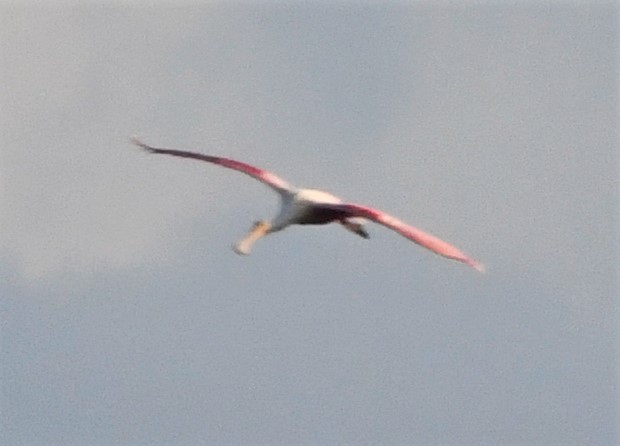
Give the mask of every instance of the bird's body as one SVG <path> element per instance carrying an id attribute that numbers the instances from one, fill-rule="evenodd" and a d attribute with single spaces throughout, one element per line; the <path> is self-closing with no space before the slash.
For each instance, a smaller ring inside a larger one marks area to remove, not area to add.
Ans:
<path id="1" fill-rule="evenodd" d="M 330 193 L 314 189 L 296 188 L 272 173 L 241 162 L 225 158 L 178 150 L 151 147 L 134 138 L 132 142 L 151 153 L 168 155 L 201 160 L 239 171 L 256 179 L 267 185 L 280 195 L 281 201 L 280 213 L 270 221 L 256 221 L 249 234 L 233 247 L 238 254 L 249 254 L 253 243 L 264 236 L 281 230 L 291 225 L 318 225 L 337 222 L 350 231 L 364 238 L 369 238 L 364 226 L 364 220 L 370 220 L 392 229 L 412 241 L 442 256 L 468 264 L 480 271 L 484 271 L 483 265 L 468 256 L 453 246 L 428 233 L 408 225 L 396 218 L 376 209 L 345 202 Z"/>
<path id="2" fill-rule="evenodd" d="M 328 210 L 321 212 L 319 208 L 313 207 L 313 204 L 319 203 L 330 204 L 337 204 L 343 202 L 339 198 L 329 193 L 314 189 L 300 189 L 293 190 L 289 196 L 283 197 L 282 202 L 281 210 L 272 223 L 273 228 L 272 231 L 282 229 L 287 226 L 293 224 L 299 224 L 303 225 L 310 224 L 325 224 L 334 221 L 333 212 Z"/>

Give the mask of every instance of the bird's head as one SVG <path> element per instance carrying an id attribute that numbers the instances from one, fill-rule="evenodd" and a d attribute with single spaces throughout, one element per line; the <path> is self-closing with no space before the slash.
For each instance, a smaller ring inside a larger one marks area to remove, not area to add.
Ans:
<path id="1" fill-rule="evenodd" d="M 251 230 L 254 231 L 261 231 L 267 232 L 271 225 L 266 221 L 265 221 L 258 220 L 253 223 Z"/>

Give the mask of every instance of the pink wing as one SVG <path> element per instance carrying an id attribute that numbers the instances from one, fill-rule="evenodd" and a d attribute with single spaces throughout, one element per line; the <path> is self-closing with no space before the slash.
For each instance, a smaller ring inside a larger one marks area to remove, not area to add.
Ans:
<path id="1" fill-rule="evenodd" d="M 254 178 L 269 186 L 277 192 L 281 194 L 287 194 L 291 189 L 290 185 L 284 180 L 269 172 L 241 162 L 230 159 L 202 154 L 193 152 L 169 149 L 152 147 L 142 142 L 136 138 L 131 138 L 131 142 L 151 153 L 160 154 L 164 154 L 181 157 L 195 159 L 212 163 L 241 172 Z"/>
<path id="2" fill-rule="evenodd" d="M 353 204 L 344 203 L 342 204 L 319 204 L 320 207 L 326 208 L 342 212 L 343 216 L 348 217 L 360 217 L 368 219 L 392 229 L 413 242 L 442 256 L 462 262 L 476 269 L 481 272 L 484 272 L 484 265 L 471 258 L 455 247 L 440 239 L 432 235 L 414 227 L 408 225 L 393 216 L 372 208 Z"/>

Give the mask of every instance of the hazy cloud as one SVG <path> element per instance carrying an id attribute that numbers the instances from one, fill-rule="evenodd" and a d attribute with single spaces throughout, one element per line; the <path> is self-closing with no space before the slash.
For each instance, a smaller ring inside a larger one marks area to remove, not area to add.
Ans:
<path id="1" fill-rule="evenodd" d="M 617 436 L 617 244 L 617 9 L 612 4 L 479 6 L 421 3 L 414 5 L 208 5 L 50 7 L 41 10 L 5 6 L 0 17 L 1 72 L 0 259 L 2 310 L 3 425 L 7 444 L 197 444 L 358 443 L 389 444 L 613 444 Z M 226 155 L 268 168 L 297 184 L 327 189 L 347 199 L 377 206 L 457 244 L 489 265 L 489 275 L 480 277 L 460 265 L 432 256 L 382 227 L 370 226 L 372 238 L 365 243 L 337 228 L 293 228 L 261 241 L 252 257 L 238 258 L 228 249 L 256 217 L 269 217 L 278 203 L 269 190 L 238 174 L 198 163 L 143 154 L 127 142 L 136 133 L 150 143 Z"/>

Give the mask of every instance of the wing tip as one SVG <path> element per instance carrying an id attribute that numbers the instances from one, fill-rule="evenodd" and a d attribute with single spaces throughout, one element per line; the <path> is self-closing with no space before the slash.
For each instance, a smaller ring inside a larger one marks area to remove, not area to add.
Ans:
<path id="1" fill-rule="evenodd" d="M 156 153 L 156 149 L 148 145 L 141 141 L 138 137 L 134 135 L 129 138 L 129 141 L 133 144 L 137 146 L 150 153 Z"/>
<path id="2" fill-rule="evenodd" d="M 478 272 L 482 273 L 486 273 L 486 269 L 485 265 L 477 261 L 472 259 L 468 259 L 465 263 L 477 270 Z"/>

